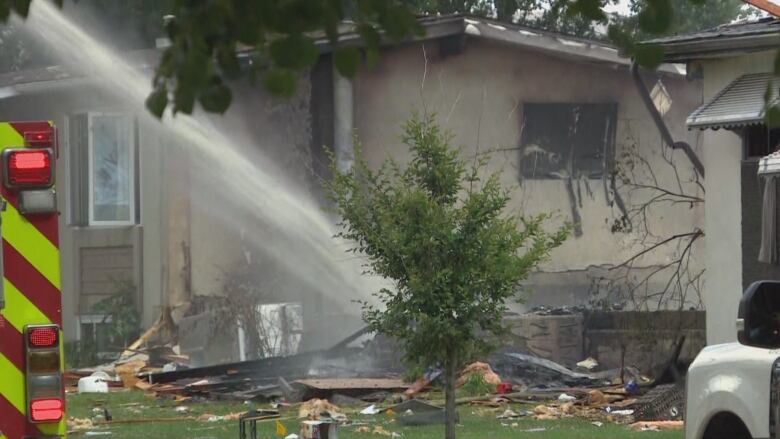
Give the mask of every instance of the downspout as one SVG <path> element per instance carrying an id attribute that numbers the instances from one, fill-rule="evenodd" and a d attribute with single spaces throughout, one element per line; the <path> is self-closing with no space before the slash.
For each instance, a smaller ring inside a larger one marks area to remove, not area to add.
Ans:
<path id="1" fill-rule="evenodd" d="M 334 136 L 334 153 L 338 171 L 345 172 L 351 169 L 355 158 L 354 145 L 354 108 L 353 81 L 349 78 L 343 77 L 334 67 L 333 78 Z"/>
<path id="2" fill-rule="evenodd" d="M 686 141 L 675 142 L 662 117 L 655 106 L 648 90 L 639 72 L 639 67 L 636 60 L 632 60 L 630 70 L 637 90 L 644 104 L 651 116 L 664 141 L 670 148 L 682 150 L 688 158 L 694 167 L 698 175 L 703 178 L 705 177 L 705 170 L 703 164 L 696 154 L 691 146 Z"/>

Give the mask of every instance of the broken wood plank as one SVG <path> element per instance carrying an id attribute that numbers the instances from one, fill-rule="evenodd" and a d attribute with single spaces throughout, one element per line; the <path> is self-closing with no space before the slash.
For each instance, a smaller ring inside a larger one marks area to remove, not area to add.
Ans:
<path id="1" fill-rule="evenodd" d="M 119 358 L 124 358 L 134 354 L 138 349 L 140 347 L 155 335 L 163 327 L 165 320 L 162 313 L 157 321 L 134 342 L 123 351 Z"/>
<path id="2" fill-rule="evenodd" d="M 296 380 L 295 382 L 315 389 L 324 390 L 397 390 L 409 388 L 409 384 L 400 379 L 386 378 L 352 378 L 350 379 L 308 379 Z"/>

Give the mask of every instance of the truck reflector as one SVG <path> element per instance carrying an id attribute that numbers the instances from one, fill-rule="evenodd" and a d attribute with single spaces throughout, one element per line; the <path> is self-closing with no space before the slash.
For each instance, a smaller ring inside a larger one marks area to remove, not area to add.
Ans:
<path id="1" fill-rule="evenodd" d="M 52 131 L 29 131 L 24 134 L 25 143 L 33 147 L 51 147 L 53 142 L 53 135 Z"/>
<path id="2" fill-rule="evenodd" d="M 62 400 L 58 398 L 47 398 L 45 399 L 39 399 L 31 401 L 30 406 L 30 413 L 31 419 L 35 422 L 39 422 L 58 421 L 63 417 L 64 405 Z"/>

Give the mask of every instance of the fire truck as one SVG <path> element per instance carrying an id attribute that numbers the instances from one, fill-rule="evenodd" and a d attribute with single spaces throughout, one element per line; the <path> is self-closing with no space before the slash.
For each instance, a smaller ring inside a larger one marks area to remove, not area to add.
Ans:
<path id="1" fill-rule="evenodd" d="M 60 266 L 58 231 L 58 216 L 55 194 L 55 163 L 58 152 L 57 131 L 52 123 L 45 121 L 26 122 L 0 122 L 0 229 L 2 238 L 0 300 L 0 439 L 48 438 L 65 436 L 65 404 L 63 380 L 63 359 L 61 319 Z"/>

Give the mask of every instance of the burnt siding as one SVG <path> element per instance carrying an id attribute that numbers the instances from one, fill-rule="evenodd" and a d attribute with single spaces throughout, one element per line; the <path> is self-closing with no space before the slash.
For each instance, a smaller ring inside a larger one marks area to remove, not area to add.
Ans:
<path id="1" fill-rule="evenodd" d="M 754 160 L 741 162 L 741 191 L 742 201 L 741 205 L 742 229 L 742 277 L 743 289 L 756 280 L 772 279 L 776 280 L 780 279 L 780 263 L 768 264 L 762 263 L 757 260 L 761 242 L 761 215 L 763 191 L 763 185 L 757 175 L 758 162 Z M 778 209 L 780 219 L 780 203 L 777 203 Z"/>

